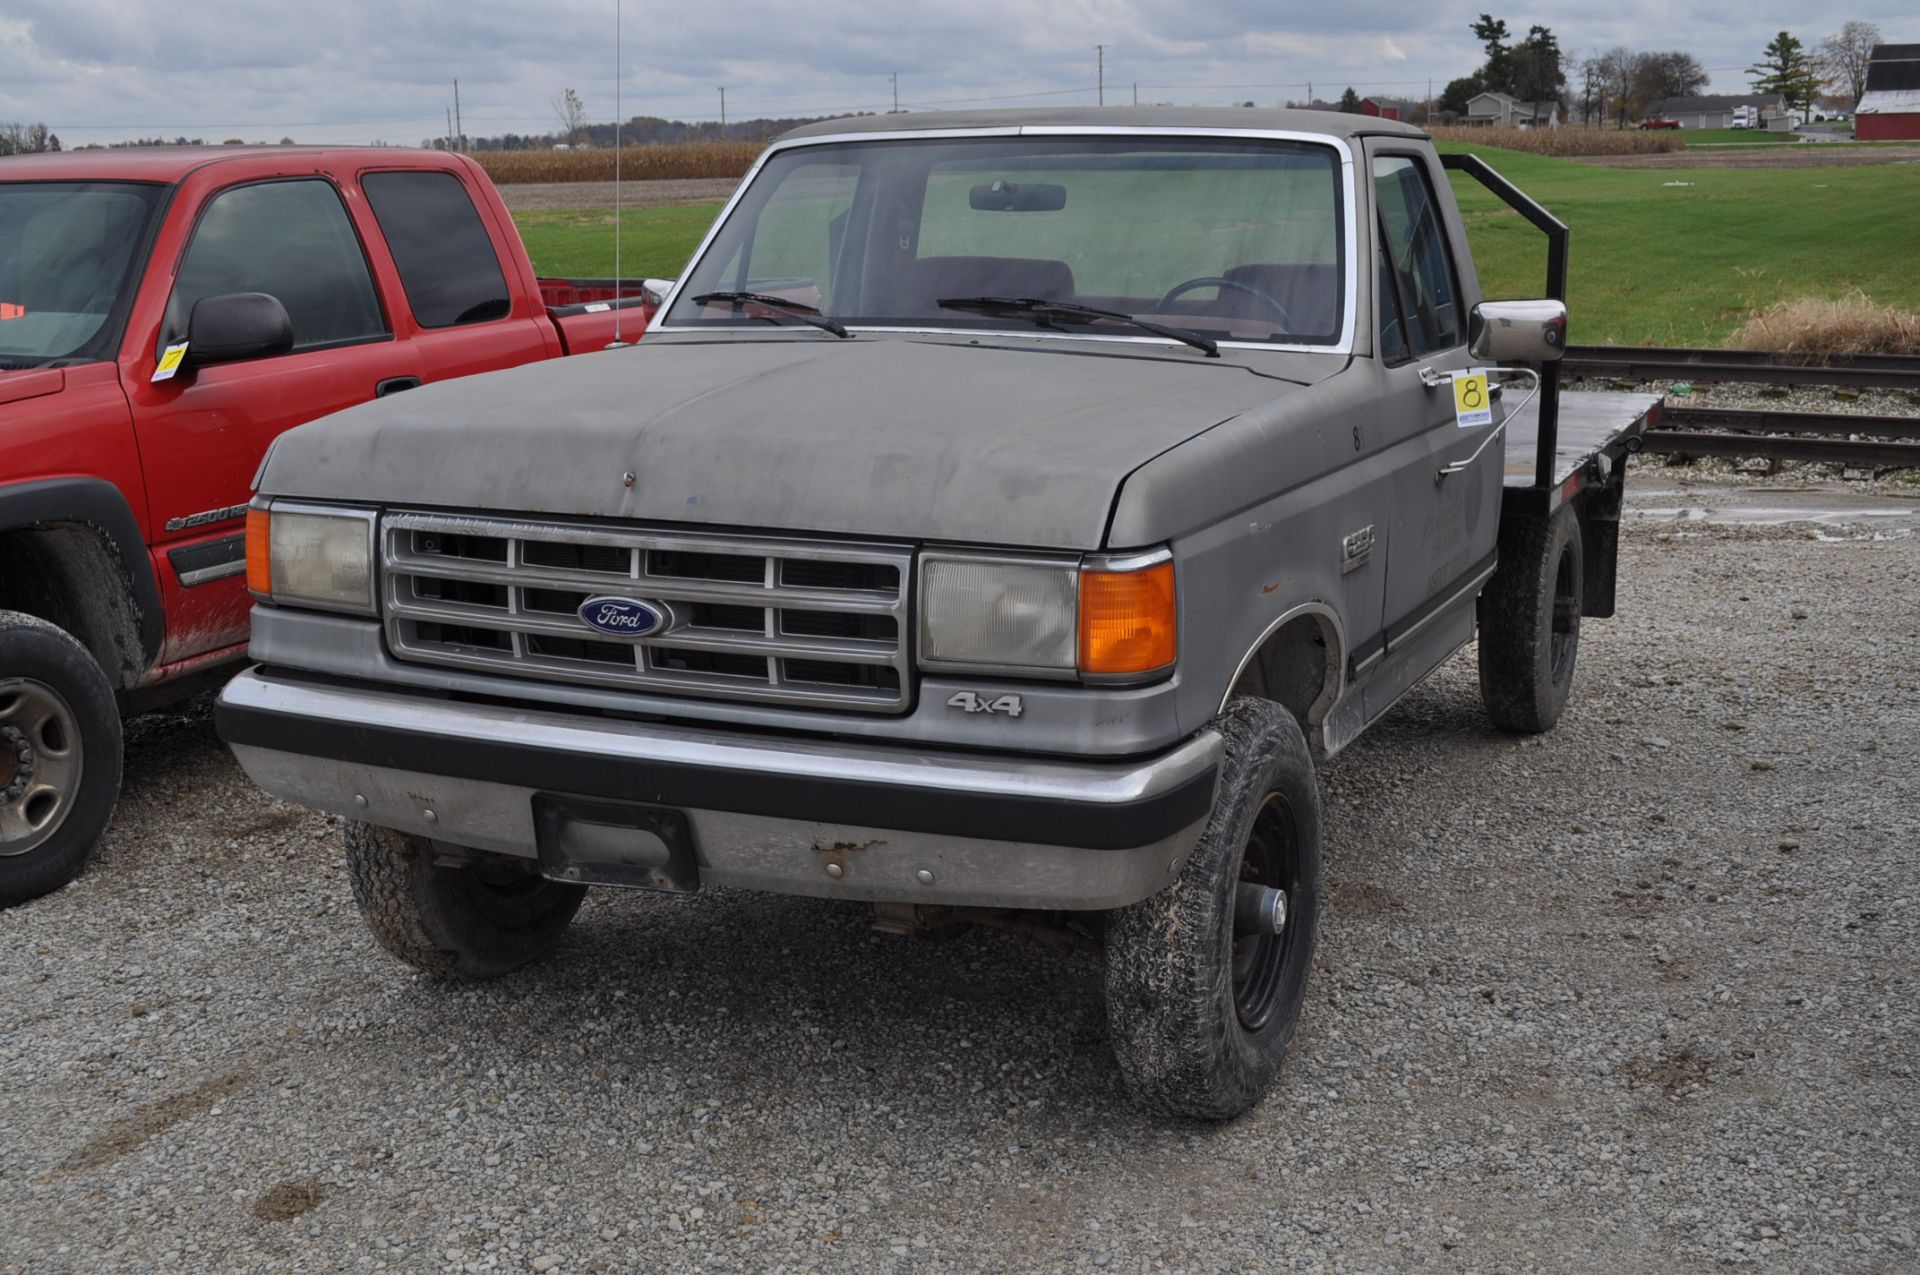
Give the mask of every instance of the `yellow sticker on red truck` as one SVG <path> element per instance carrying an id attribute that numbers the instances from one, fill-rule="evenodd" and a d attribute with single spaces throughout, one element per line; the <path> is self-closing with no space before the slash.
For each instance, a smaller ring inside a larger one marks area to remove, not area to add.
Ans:
<path id="1" fill-rule="evenodd" d="M 189 345 L 185 341 L 167 346 L 162 354 L 149 381 L 157 383 L 174 377 L 180 367 Z"/>
<path id="2" fill-rule="evenodd" d="M 1491 425 L 1492 417 L 1488 375 L 1485 369 L 1477 368 L 1451 374 L 1456 411 L 1457 425 L 1462 428 Z"/>

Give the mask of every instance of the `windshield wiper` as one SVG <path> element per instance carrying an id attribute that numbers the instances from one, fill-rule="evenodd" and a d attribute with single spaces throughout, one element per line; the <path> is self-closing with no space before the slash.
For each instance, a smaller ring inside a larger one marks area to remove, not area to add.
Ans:
<path id="1" fill-rule="evenodd" d="M 1052 327 L 1059 323 L 1088 323 L 1102 319 L 1119 321 L 1145 331 L 1179 341 L 1204 351 L 1208 357 L 1220 357 L 1217 342 L 1196 332 L 1151 321 L 1123 312 L 1040 298 L 992 296 L 940 298 L 935 302 L 939 307 L 985 314 L 1010 314 L 1028 318 L 1043 327 Z"/>
<path id="2" fill-rule="evenodd" d="M 841 322 L 824 315 L 818 308 L 805 303 L 748 291 L 714 291 L 691 297 L 694 304 L 704 305 L 716 302 L 731 302 L 737 310 L 745 303 L 752 303 L 784 313 L 844 339 L 853 335 Z"/>

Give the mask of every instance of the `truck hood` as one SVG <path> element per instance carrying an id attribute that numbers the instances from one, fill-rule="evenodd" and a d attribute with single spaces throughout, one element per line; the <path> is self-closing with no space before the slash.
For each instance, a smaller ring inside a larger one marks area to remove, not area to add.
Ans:
<path id="1" fill-rule="evenodd" d="M 929 340 L 864 336 L 855 339 L 739 340 L 706 343 L 666 340 L 428 386 L 323 418 L 283 435 L 263 466 L 259 490 L 268 495 L 403 505 L 1068 549 L 1102 548 L 1116 489 L 1132 470 L 1196 434 L 1343 366 L 1339 356 L 1258 355 L 1270 376 L 1194 353 L 1105 353 L 1041 342 Z"/>

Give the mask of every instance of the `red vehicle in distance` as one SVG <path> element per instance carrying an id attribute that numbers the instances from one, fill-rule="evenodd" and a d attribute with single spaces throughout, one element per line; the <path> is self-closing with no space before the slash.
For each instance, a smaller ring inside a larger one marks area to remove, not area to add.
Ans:
<path id="1" fill-rule="evenodd" d="M 1665 119 L 1656 118 L 1642 120 L 1637 127 L 1643 130 L 1681 129 L 1681 123 L 1676 119 Z"/>
<path id="2" fill-rule="evenodd" d="M 439 151 L 285 146 L 112 149 L 0 158 L 0 907 L 56 889 L 77 874 L 108 823 L 120 783 L 120 717 L 200 692 L 244 659 L 248 620 L 243 531 L 252 478 L 268 446 L 285 429 L 361 402 L 434 382 L 608 347 L 641 336 L 654 302 L 638 281 L 539 280 L 499 194 L 472 159 Z"/>

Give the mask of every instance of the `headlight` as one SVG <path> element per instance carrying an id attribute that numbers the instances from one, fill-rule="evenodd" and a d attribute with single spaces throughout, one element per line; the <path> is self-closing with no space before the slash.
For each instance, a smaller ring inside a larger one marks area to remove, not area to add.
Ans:
<path id="1" fill-rule="evenodd" d="M 248 587 L 257 597 L 277 603 L 375 615 L 373 554 L 375 511 L 304 505 L 273 501 L 249 508 L 246 538 Z"/>
<path id="2" fill-rule="evenodd" d="M 921 559 L 920 618 L 920 665 L 929 671 L 994 672 L 1016 676 L 1097 681 L 1142 681 L 1170 670 L 1177 656 L 1177 611 L 1172 558 L 1165 549 L 1135 555 L 1062 560 L 928 554 Z"/>

